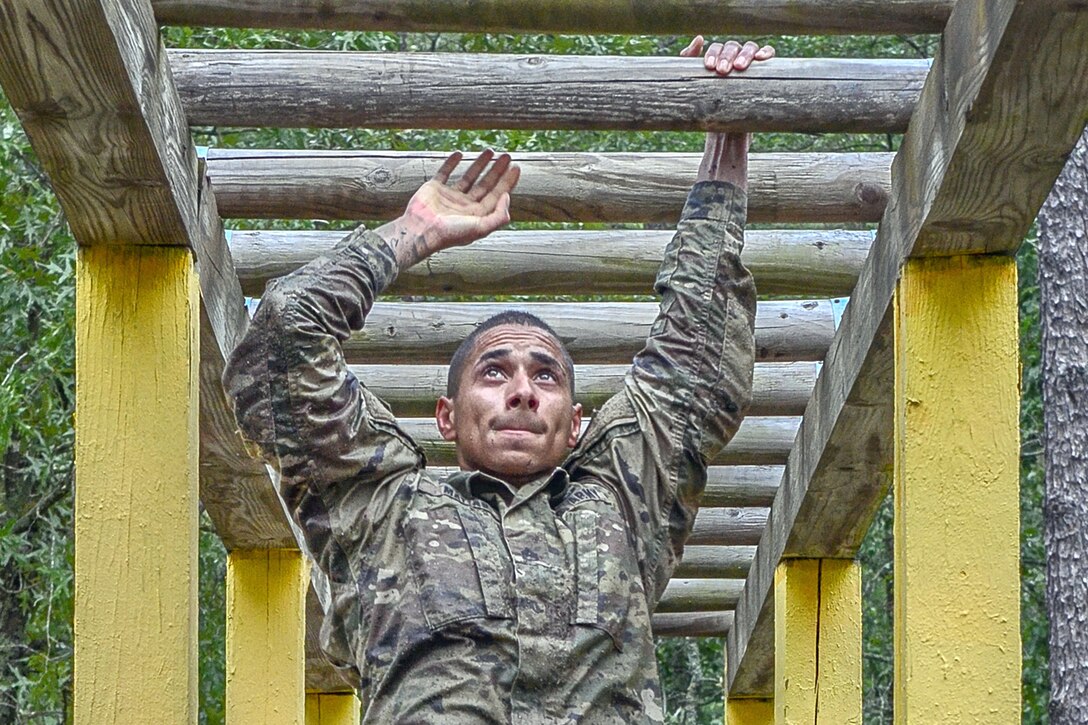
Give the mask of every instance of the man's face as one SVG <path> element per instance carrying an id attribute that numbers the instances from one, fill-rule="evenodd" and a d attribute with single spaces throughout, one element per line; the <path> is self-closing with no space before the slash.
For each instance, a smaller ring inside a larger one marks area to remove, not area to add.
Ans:
<path id="1" fill-rule="evenodd" d="M 581 420 L 581 405 L 573 405 L 568 374 L 562 363 L 562 353 L 556 341 L 544 331 L 534 327 L 510 324 L 497 326 L 483 332 L 464 365 L 456 398 L 440 398 L 435 412 L 440 432 L 446 440 L 456 442 L 459 465 L 466 470 L 480 470 L 517 485 L 527 482 L 542 472 L 551 470 L 560 464 L 577 441 Z"/>

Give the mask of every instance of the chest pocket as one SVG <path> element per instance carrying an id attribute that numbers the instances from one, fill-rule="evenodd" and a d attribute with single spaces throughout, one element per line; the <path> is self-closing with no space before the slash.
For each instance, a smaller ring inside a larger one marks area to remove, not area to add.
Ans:
<path id="1" fill-rule="evenodd" d="M 408 513 L 404 525 L 410 567 L 418 589 L 420 605 L 429 629 L 436 630 L 456 622 L 476 618 L 509 618 L 513 616 L 510 563 L 494 540 L 498 533 L 489 534 L 480 517 L 487 514 L 474 511 L 471 507 L 450 503 Z"/>
<path id="2" fill-rule="evenodd" d="M 576 584 L 577 594 L 573 617 L 574 623 L 602 629 L 611 636 L 617 649 L 623 649 L 623 632 L 627 621 L 631 595 L 631 582 L 626 565 L 627 556 L 630 552 L 626 532 L 621 525 L 591 510 L 577 509 L 566 514 L 573 526 L 576 560 Z"/>

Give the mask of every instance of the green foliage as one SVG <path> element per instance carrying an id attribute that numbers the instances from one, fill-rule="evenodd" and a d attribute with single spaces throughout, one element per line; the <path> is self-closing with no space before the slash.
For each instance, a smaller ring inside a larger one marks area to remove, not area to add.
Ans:
<path id="1" fill-rule="evenodd" d="M 0 453 L 3 463 L 0 499 L 0 722 L 65 722 L 71 699 L 72 536 L 71 528 L 73 364 L 73 240 L 14 114 L 0 97 L 0 340 Z M 334 129 L 255 129 L 195 128 L 196 143 L 221 147 L 428 150 L 495 148 L 514 151 L 700 151 L 703 137 L 695 133 L 527 131 L 453 131 Z M 676 37 L 279 32 L 170 27 L 163 32 L 169 46 L 201 48 L 305 48 L 337 50 L 614 55 L 676 55 L 689 39 Z M 1024 723 L 1046 722 L 1047 685 L 1041 506 L 1042 473 L 1037 454 L 1041 436 L 1038 348 L 1038 296 L 1034 280 L 1034 248 L 1029 240 L 1021 255 L 1022 358 L 1024 365 L 1022 500 L 1023 564 Z M 886 503 L 879 511 L 860 553 L 863 570 L 865 723 L 891 721 L 891 507 Z M 661 640 L 658 651 L 670 723 L 721 723 L 722 641 L 714 639 Z M 225 552 L 205 515 L 200 526 L 200 722 L 224 723 Z M 756 39 L 775 44 L 781 57 L 930 57 L 936 48 L 936 37 L 788 37 Z M 760 134 L 753 143 L 756 151 L 892 151 L 898 147 L 898 137 L 881 135 Z M 283 227 L 333 226 L 319 222 L 285 222 Z M 270 226 L 270 222 L 237 220 L 231 226 Z"/>

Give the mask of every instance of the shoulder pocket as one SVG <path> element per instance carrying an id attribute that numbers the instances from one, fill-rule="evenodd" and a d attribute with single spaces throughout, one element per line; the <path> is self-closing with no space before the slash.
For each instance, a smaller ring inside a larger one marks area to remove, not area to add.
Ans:
<path id="1" fill-rule="evenodd" d="M 577 595 L 573 615 L 574 623 L 591 626 L 605 631 L 611 636 L 617 649 L 622 650 L 623 631 L 627 621 L 631 594 L 631 580 L 625 569 L 625 557 L 628 552 L 627 535 L 622 526 L 608 517 L 587 509 L 576 509 L 568 513 L 574 530 L 576 561 L 576 583 Z"/>
<path id="2" fill-rule="evenodd" d="M 465 506 L 450 503 L 422 510 L 409 510 L 404 525 L 410 567 L 418 588 L 420 606 L 429 628 L 436 630 L 457 621 L 476 618 L 509 618 L 513 614 L 507 562 L 500 554 L 476 512 Z"/>

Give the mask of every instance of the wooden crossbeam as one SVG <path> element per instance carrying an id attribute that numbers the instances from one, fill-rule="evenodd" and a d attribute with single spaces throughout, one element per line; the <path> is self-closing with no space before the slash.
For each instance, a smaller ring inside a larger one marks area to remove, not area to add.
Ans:
<path id="1" fill-rule="evenodd" d="M 685 579 L 710 578 L 715 579 L 743 579 L 748 573 L 755 549 L 752 545 L 689 545 L 684 548 L 683 560 L 674 572 L 675 577 Z"/>
<path id="2" fill-rule="evenodd" d="M 447 154 L 433 152 L 226 150 L 210 149 L 207 156 L 221 215 L 230 218 L 390 219 L 400 214 L 419 185 L 434 174 Z M 510 205 L 514 221 L 676 223 L 698 169 L 700 154 L 650 153 L 518 153 L 513 156 L 522 168 L 521 180 Z M 768 153 L 752 155 L 749 167 L 749 222 L 778 223 L 878 222 L 886 204 L 892 153 Z"/>
<path id="3" fill-rule="evenodd" d="M 764 417 L 749 417 L 744 420 L 735 436 L 717 457 L 711 460 L 711 465 L 775 465 L 784 463 L 792 445 L 800 422 L 800 418 L 784 416 L 768 416 Z M 433 418 L 402 418 L 397 420 L 400 428 L 413 438 L 425 453 L 429 464 L 437 466 L 449 466 L 456 465 L 455 445 L 442 439 Z"/>
<path id="4" fill-rule="evenodd" d="M 648 294 L 651 290 L 672 230 L 544 230 L 495 233 L 468 246 L 444 251 L 430 257 L 426 263 L 401 272 L 389 293 L 411 295 L 500 295 L 516 290 L 521 294 L 560 295 L 584 294 L 588 290 L 601 295 Z M 874 236 L 867 230 L 747 230 L 742 260 L 753 273 L 760 295 L 849 296 Z M 299 231 L 237 230 L 230 233 L 230 248 L 244 293 L 258 298 L 269 280 L 291 272 L 333 248 L 346 234 L 338 231 Z"/>
<path id="5" fill-rule="evenodd" d="M 730 610 L 735 607 L 743 587 L 743 579 L 681 579 L 673 578 L 668 584 L 656 608 L 655 613 L 700 612 Z"/>
<path id="6" fill-rule="evenodd" d="M 424 53 L 368 53 L 267 50 L 170 50 L 170 63 L 191 126 L 241 126 L 374 128 L 632 130 L 903 133 L 930 65 L 926 60 L 776 59 L 758 65 L 726 82 L 705 69 L 701 60 L 680 58 Z"/>
<path id="7" fill-rule="evenodd" d="M 563 0 L 490 0 L 469 3 L 464 0 L 309 0 L 286 3 L 273 0 L 152 0 L 157 18 L 164 24 L 275 28 L 316 28 L 334 30 L 440 31 L 510 33 L 537 32 L 649 34 L 679 34 L 714 33 L 747 35 L 808 34 L 911 34 L 940 32 L 952 6 L 949 0 L 735 0 L 725 3 L 714 0 L 619 0 L 573 3 Z"/>
<path id="8" fill-rule="evenodd" d="M 942 45 L 893 168 L 892 199 L 820 375 L 754 560 L 728 641 L 728 678 L 730 695 L 766 696 L 771 690 L 773 639 L 773 572 L 782 557 L 848 557 L 854 554 L 889 481 L 893 398 L 889 307 L 902 264 L 907 257 L 975 253 L 1008 254 L 1017 248 L 1083 128 L 1088 108 L 1088 5 L 1064 0 L 996 0 L 985 3 L 958 3 L 950 19 Z"/>
<path id="9" fill-rule="evenodd" d="M 353 335 L 342 347 L 350 363 L 395 363 L 407 360 L 420 364 L 446 364 L 458 345 L 479 323 L 504 310 L 517 309 L 533 313 L 551 325 L 578 364 L 626 364 L 643 347 L 658 308 L 658 303 L 413 303 L 379 302 L 374 306 L 362 331 Z M 756 360 L 787 362 L 822 360 L 834 333 L 834 314 L 830 300 L 765 301 L 758 306 L 755 325 Z"/>
<path id="10" fill-rule="evenodd" d="M 698 512 L 687 543 L 693 546 L 746 546 L 758 544 L 766 524 L 769 509 L 748 507 L 740 508 L 716 508 L 702 507 Z"/>
<path id="11" fill-rule="evenodd" d="M 389 405 L 394 414 L 405 417 L 434 415 L 436 400 L 445 394 L 449 367 L 445 365 L 361 365 L 351 367 L 353 373 L 376 395 Z M 794 363 L 760 363 L 756 365 L 753 386 L 753 402 L 748 412 L 750 416 L 773 415 L 802 415 L 811 394 L 819 366 L 812 362 Z M 613 395 L 621 390 L 629 365 L 576 365 L 575 370 L 575 402 L 582 404 L 585 413 L 590 415 Z"/>

